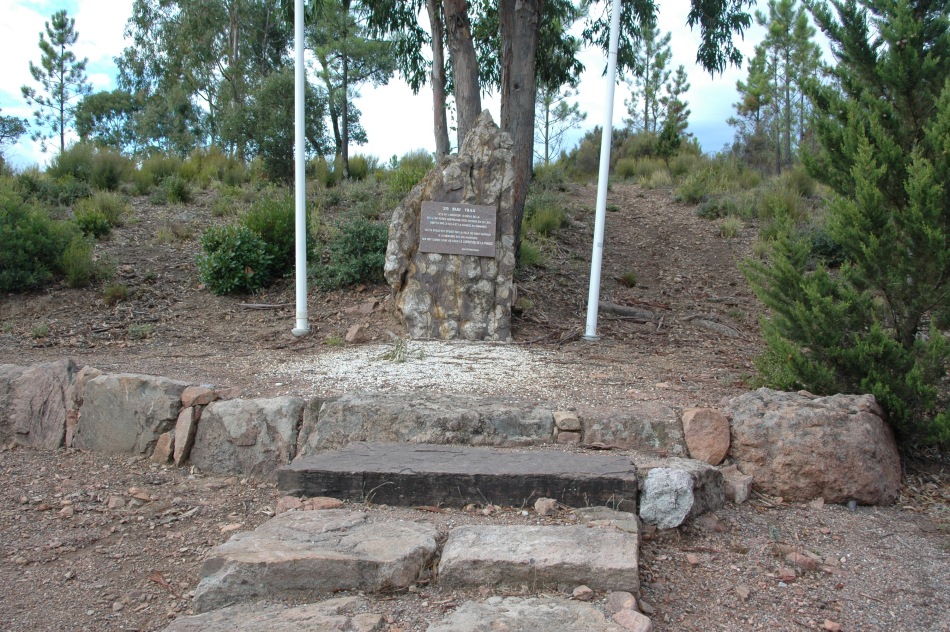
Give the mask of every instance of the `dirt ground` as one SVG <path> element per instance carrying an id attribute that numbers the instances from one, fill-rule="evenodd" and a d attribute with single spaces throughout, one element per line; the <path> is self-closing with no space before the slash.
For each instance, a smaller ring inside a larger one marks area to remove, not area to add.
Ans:
<path id="1" fill-rule="evenodd" d="M 751 253 L 757 227 L 746 225 L 734 239 L 721 237 L 718 224 L 697 218 L 692 207 L 670 201 L 669 190 L 648 191 L 618 183 L 608 199 L 602 301 L 651 314 L 600 312 L 597 343 L 583 340 L 595 195 L 593 186 L 569 191 L 571 223 L 546 250 L 546 266 L 523 273 L 517 284 L 523 307 L 514 320 L 515 346 L 563 368 L 558 384 L 492 383 L 490 391 L 548 400 L 560 408 L 585 403 L 623 407 L 654 400 L 676 408 L 719 403 L 748 389 L 757 351 L 759 307 L 736 263 Z M 648 533 L 642 551 L 642 596 L 658 630 L 817 630 L 834 621 L 845 630 L 948 630 L 950 603 L 950 465 L 944 456 L 929 455 L 927 460 L 910 459 L 900 501 L 888 508 L 791 505 L 758 495 L 747 505 L 723 509 L 715 518 L 669 532 Z M 97 254 L 111 262 L 129 297 L 110 305 L 99 286 L 76 291 L 59 285 L 37 294 L 0 296 L 0 362 L 22 364 L 68 357 L 106 371 L 156 374 L 193 382 L 239 387 L 245 396 L 333 394 L 335 388 L 283 368 L 388 341 L 403 332 L 383 285 L 308 295 L 312 335 L 294 338 L 294 292 L 290 280 L 253 297 L 215 297 L 201 287 L 194 263 L 199 233 L 212 222 L 213 191 L 187 206 L 156 206 L 136 197 L 130 221 L 97 247 Z M 160 630 L 170 619 L 187 613 L 203 553 L 238 529 L 252 528 L 272 515 L 278 495 L 270 481 L 227 479 L 141 461 L 68 451 L 49 453 L 18 449 L 0 453 L 0 628 L 8 630 Z M 391 632 L 418 630 L 471 595 L 446 593 L 435 585 L 373 599 L 377 611 L 386 613 Z M 539 518 L 506 508 L 491 516 L 372 507 L 373 513 L 435 522 L 442 530 L 469 521 L 517 522 Z M 818 566 L 789 575 L 784 557 L 792 548 L 820 559 Z M 366 345 L 339 345 L 351 325 L 364 324 L 370 338 Z M 637 283 L 628 288 L 622 277 L 633 272 Z M 569 511 L 553 520 L 571 521 Z M 428 387 L 408 382 L 403 389 Z"/>

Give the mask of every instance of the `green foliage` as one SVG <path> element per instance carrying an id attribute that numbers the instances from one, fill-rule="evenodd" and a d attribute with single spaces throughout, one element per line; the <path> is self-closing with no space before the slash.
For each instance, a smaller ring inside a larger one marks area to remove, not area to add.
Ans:
<path id="1" fill-rule="evenodd" d="M 26 120 L 14 116 L 0 115 L 0 147 L 7 143 L 14 144 L 18 141 L 19 137 L 26 133 Z M 3 156 L 0 156 L 1 161 Z"/>
<path id="2" fill-rule="evenodd" d="M 567 177 L 564 169 L 559 163 L 550 163 L 545 165 L 535 165 L 534 170 L 534 176 L 532 180 L 532 187 L 541 190 L 555 190 L 562 191 L 566 190 Z"/>
<path id="3" fill-rule="evenodd" d="M 96 276 L 96 267 L 93 258 L 93 244 L 88 239 L 77 235 L 72 238 L 62 255 L 61 267 L 67 286 L 74 288 L 82 288 L 90 284 Z"/>
<path id="4" fill-rule="evenodd" d="M 47 175 L 55 179 L 70 177 L 86 183 L 91 183 L 93 174 L 95 158 L 95 149 L 91 144 L 83 143 L 75 143 L 65 150 L 56 155 L 51 161 L 46 171 Z"/>
<path id="5" fill-rule="evenodd" d="M 261 158 L 267 179 L 276 182 L 292 182 L 295 174 L 294 145 L 294 75 L 291 67 L 266 77 L 252 95 L 248 111 L 249 119 L 247 123 L 249 149 Z M 324 138 L 323 116 L 325 100 L 319 96 L 316 90 L 308 82 L 307 87 L 307 108 L 305 126 L 306 152 L 323 153 L 327 144 Z"/>
<path id="6" fill-rule="evenodd" d="M 143 161 L 140 168 L 140 174 L 141 182 L 148 182 L 149 187 L 160 184 L 166 179 L 175 175 L 179 175 L 183 163 L 181 159 L 176 156 L 158 153 L 151 156 Z M 136 186 L 139 186 L 139 179 L 135 179 Z"/>
<path id="7" fill-rule="evenodd" d="M 628 270 L 621 275 L 618 280 L 622 285 L 629 288 L 633 288 L 637 285 L 638 277 L 636 271 L 632 270 Z"/>
<path id="8" fill-rule="evenodd" d="M 518 264 L 521 269 L 545 267 L 545 258 L 540 247 L 536 244 L 526 239 L 522 239 L 519 249 Z"/>
<path id="9" fill-rule="evenodd" d="M 18 189 L 24 199 L 35 201 L 51 207 L 66 207 L 91 194 L 90 187 L 84 182 L 76 179 L 70 175 L 55 179 L 40 173 L 35 169 L 29 169 L 18 175 L 16 179 Z"/>
<path id="10" fill-rule="evenodd" d="M 317 156 L 308 163 L 308 177 L 320 184 L 325 188 L 329 188 L 334 186 L 340 181 L 340 173 L 335 167 L 335 163 L 328 161 L 322 156 Z"/>
<path id="11" fill-rule="evenodd" d="M 229 225 L 209 228 L 201 238 L 201 251 L 196 260 L 201 280 L 215 295 L 252 292 L 265 286 L 270 278 L 271 260 L 266 243 L 255 232 L 243 225 Z"/>
<path id="12" fill-rule="evenodd" d="M 400 158 L 387 175 L 387 179 L 393 192 L 400 196 L 406 195 L 434 166 L 434 160 L 429 152 L 422 149 L 409 153 Z"/>
<path id="13" fill-rule="evenodd" d="M 162 181 L 162 188 L 167 196 L 167 200 L 173 203 L 178 203 L 182 204 L 190 202 L 192 198 L 192 190 L 190 185 L 186 179 L 178 175 L 171 175 Z"/>
<path id="14" fill-rule="evenodd" d="M 93 208 L 76 208 L 74 220 L 76 224 L 84 234 L 92 237 L 99 238 L 107 236 L 111 233 L 112 225 L 103 213 L 97 209 Z"/>
<path id="15" fill-rule="evenodd" d="M 8 182 L 0 182 L 0 282 L 0 292 L 22 291 L 43 287 L 61 272 L 61 256 L 77 233 L 76 227 L 70 223 L 53 221 L 45 212 L 26 203 Z"/>
<path id="16" fill-rule="evenodd" d="M 351 180 L 362 181 L 366 179 L 376 168 L 378 160 L 374 157 L 357 154 L 348 158 L 349 167 L 349 175 Z"/>
<path id="17" fill-rule="evenodd" d="M 780 388 L 806 388 L 816 393 L 871 392 L 887 410 L 889 420 L 902 438 L 918 437 L 937 442 L 950 442 L 947 377 L 950 366 L 950 341 L 935 325 L 950 306 L 950 101 L 950 24 L 946 13 L 929 2 L 859 0 L 854 3 L 836 5 L 837 15 L 822 7 L 814 8 L 815 19 L 829 36 L 838 61 L 835 86 L 811 88 L 820 152 L 805 158 L 809 173 L 833 189 L 826 230 L 832 243 L 841 248 L 843 262 L 837 274 L 830 274 L 821 263 L 813 270 L 812 242 L 804 235 L 777 239 L 767 263 L 750 263 L 745 270 L 755 290 L 772 314 L 762 325 L 768 349 L 758 363 L 764 381 Z"/>
<path id="18" fill-rule="evenodd" d="M 271 267 L 267 271 L 270 278 L 275 278 L 284 274 L 293 269 L 295 257 L 295 204 L 294 197 L 288 193 L 265 192 L 253 202 L 241 223 L 260 237 L 265 244 Z"/>
<path id="19" fill-rule="evenodd" d="M 738 235 L 742 227 L 742 222 L 736 217 L 728 217 L 720 224 L 719 231 L 720 236 L 727 238 L 733 238 Z"/>
<path id="20" fill-rule="evenodd" d="M 77 222 L 80 214 L 98 213 L 104 217 L 111 227 L 115 227 L 123 225 L 125 217 L 130 213 L 131 209 L 126 199 L 119 194 L 100 191 L 78 203 L 76 212 Z"/>
<path id="21" fill-rule="evenodd" d="M 689 173 L 677 186 L 674 192 L 674 198 L 690 204 L 698 204 L 719 195 L 744 191 L 755 188 L 762 182 L 761 174 L 744 166 L 741 162 L 735 159 L 723 157 L 720 157 L 706 161 L 705 165 Z"/>
<path id="22" fill-rule="evenodd" d="M 388 238 L 388 227 L 384 224 L 370 221 L 361 217 L 354 217 L 337 225 L 335 233 L 331 238 L 327 246 L 326 264 L 317 264 L 311 268 L 311 274 L 320 288 L 326 290 L 336 289 L 359 283 L 379 283 L 383 281 L 383 269 Z"/>
<path id="23" fill-rule="evenodd" d="M 47 170 L 47 175 L 58 180 L 71 178 L 101 190 L 113 191 L 119 188 L 120 184 L 129 179 L 134 167 L 129 159 L 113 149 L 99 148 L 87 143 L 76 143 L 55 157 Z"/>
<path id="24" fill-rule="evenodd" d="M 558 197 L 552 193 L 544 191 L 530 194 L 526 201 L 523 219 L 523 227 L 533 230 L 536 234 L 546 237 L 554 236 L 567 222 L 567 217 Z"/>

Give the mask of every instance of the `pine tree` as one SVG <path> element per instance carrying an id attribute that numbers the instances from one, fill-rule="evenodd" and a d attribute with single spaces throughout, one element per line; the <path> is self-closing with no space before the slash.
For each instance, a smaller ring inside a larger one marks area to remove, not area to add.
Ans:
<path id="1" fill-rule="evenodd" d="M 884 405 L 898 433 L 927 435 L 931 440 L 950 442 L 949 395 L 945 381 L 950 363 L 950 345 L 944 332 L 950 314 L 950 22 L 944 0 L 830 0 L 833 8 L 813 7 L 813 15 L 831 43 L 836 62 L 833 85 L 810 84 L 807 92 L 815 112 L 815 129 L 819 150 L 805 159 L 809 172 L 833 190 L 828 223 L 829 236 L 844 250 L 845 265 L 833 272 L 820 262 L 815 270 L 808 244 L 788 236 L 779 241 L 768 264 L 750 264 L 746 270 L 757 293 L 772 313 L 762 325 L 768 348 L 759 365 L 765 379 L 778 388 L 806 388 L 816 393 L 871 392 Z"/>
<path id="2" fill-rule="evenodd" d="M 663 86 L 667 84 L 671 74 L 667 67 L 672 55 L 670 44 L 671 32 L 662 35 L 654 20 L 642 23 L 641 29 L 643 36 L 642 44 L 636 55 L 636 70 L 633 80 L 629 84 L 632 94 L 625 102 L 629 117 L 627 124 L 632 128 L 648 133 L 656 133 L 661 113 L 661 93 Z"/>
<path id="3" fill-rule="evenodd" d="M 24 97 L 30 105 L 35 105 L 38 109 L 34 111 L 35 122 L 39 128 L 34 135 L 34 140 L 41 140 L 45 151 L 45 141 L 58 134 L 61 153 L 65 148 L 65 133 L 73 120 L 76 100 L 90 93 L 91 89 L 85 74 L 87 59 L 79 60 L 69 48 L 75 44 L 79 35 L 74 29 L 76 20 L 69 18 L 65 9 L 52 14 L 51 21 L 45 22 L 45 35 L 40 33 L 39 46 L 42 54 L 40 67 L 30 62 L 29 67 L 32 77 L 40 86 L 40 90 L 25 85 L 21 89 Z"/>

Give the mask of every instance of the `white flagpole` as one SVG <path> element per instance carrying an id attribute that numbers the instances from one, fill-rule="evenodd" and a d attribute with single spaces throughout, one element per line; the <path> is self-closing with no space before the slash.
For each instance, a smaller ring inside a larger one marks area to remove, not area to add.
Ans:
<path id="1" fill-rule="evenodd" d="M 295 36 L 295 230 L 296 256 L 295 260 L 296 272 L 296 325 L 292 332 L 296 336 L 302 336 L 310 333 L 307 308 L 307 258 L 305 160 L 305 84 L 304 47 L 304 0 L 295 0 L 294 20 Z"/>
<path id="2" fill-rule="evenodd" d="M 586 340 L 598 340 L 597 328 L 605 223 L 606 204 L 612 136 L 612 121 L 619 36 L 619 25 L 621 6 L 621 0 L 613 0 L 608 61 L 606 76 L 607 85 L 602 136 L 592 256 L 590 284 L 585 335 Z"/>

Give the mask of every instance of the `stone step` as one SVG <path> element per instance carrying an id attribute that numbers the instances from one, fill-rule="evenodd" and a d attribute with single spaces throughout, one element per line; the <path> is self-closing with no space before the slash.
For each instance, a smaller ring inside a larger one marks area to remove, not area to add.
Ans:
<path id="1" fill-rule="evenodd" d="M 276 604 L 243 604 L 230 606 L 209 612 L 177 619 L 166 628 L 164 632 L 311 632 L 325 630 L 345 630 L 351 632 L 375 632 L 385 629 L 383 615 L 364 612 L 371 607 L 367 600 L 359 597 L 342 597 L 293 607 Z"/>
<path id="2" fill-rule="evenodd" d="M 636 512 L 638 480 L 636 470 L 628 457 L 596 454 L 577 454 L 554 450 L 513 451 L 490 448 L 425 444 L 367 443 L 357 442 L 337 451 L 302 456 L 278 471 L 278 486 L 284 493 L 309 497 L 324 496 L 398 506 L 463 506 L 470 503 L 490 503 L 506 506 L 530 506 L 539 497 L 552 498 L 566 506 L 577 507 L 608 505 Z"/>
<path id="3" fill-rule="evenodd" d="M 525 586 L 532 592 L 549 591 L 585 585 L 594 590 L 626 591 L 636 594 L 639 589 L 638 560 L 639 533 L 578 525 L 561 526 L 523 525 L 489 526 L 472 525 L 457 527 L 451 531 L 444 547 L 439 566 L 439 584 L 451 587 L 504 586 L 515 588 Z"/>
<path id="4" fill-rule="evenodd" d="M 626 625 L 619 625 L 609 619 L 597 608 L 588 604 L 547 597 L 505 597 L 495 596 L 482 602 L 468 601 L 441 620 L 428 626 L 425 632 L 492 632 L 498 630 L 509 632 L 624 632 L 633 628 Z M 648 623 L 649 619 L 632 611 L 625 611 L 626 619 L 633 619 L 638 617 Z M 645 630 L 650 628 L 640 627 Z"/>
<path id="5" fill-rule="evenodd" d="M 193 602 L 195 612 L 200 613 L 234 604 L 257 600 L 305 599 L 344 590 L 376 591 L 405 588 L 416 581 L 437 550 L 437 530 L 430 524 L 405 521 L 370 522 L 367 512 L 344 510 L 286 512 L 266 522 L 253 531 L 235 534 L 228 542 L 211 548 L 205 559 Z"/>

